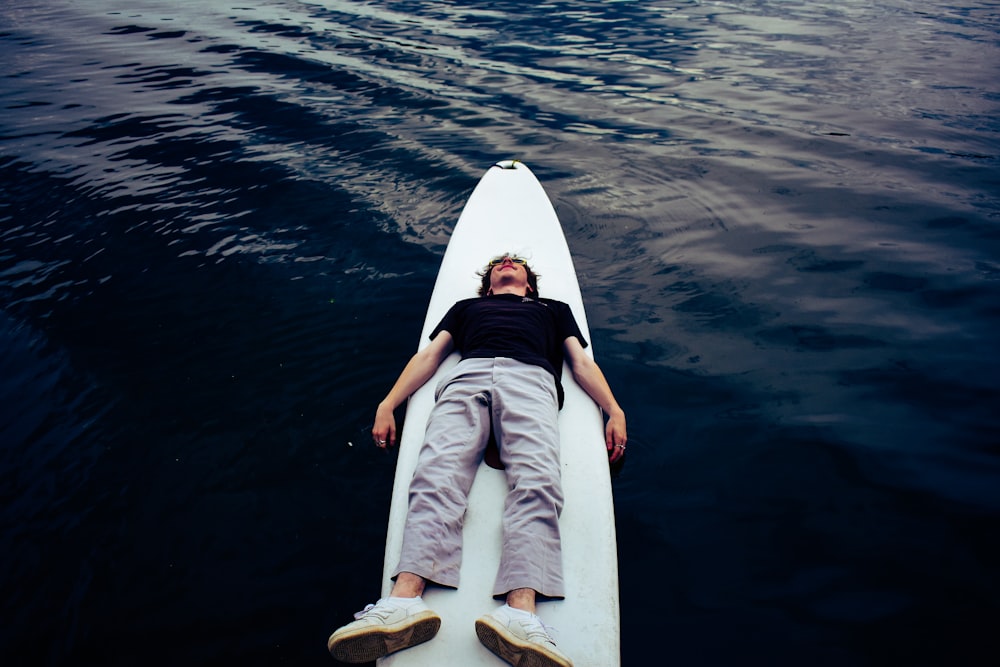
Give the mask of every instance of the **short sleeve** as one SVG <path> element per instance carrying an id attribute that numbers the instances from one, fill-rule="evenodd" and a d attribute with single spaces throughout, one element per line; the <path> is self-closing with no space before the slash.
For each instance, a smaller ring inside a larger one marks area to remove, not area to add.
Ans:
<path id="1" fill-rule="evenodd" d="M 588 347 L 589 343 L 583 335 L 569 305 L 559 301 L 560 305 L 558 315 L 559 339 L 560 343 L 570 337 L 576 337 L 584 348 Z"/>
<path id="2" fill-rule="evenodd" d="M 442 331 L 448 331 L 457 340 L 462 332 L 462 314 L 467 304 L 467 301 L 459 301 L 450 308 L 442 319 L 428 337 L 432 340 Z"/>

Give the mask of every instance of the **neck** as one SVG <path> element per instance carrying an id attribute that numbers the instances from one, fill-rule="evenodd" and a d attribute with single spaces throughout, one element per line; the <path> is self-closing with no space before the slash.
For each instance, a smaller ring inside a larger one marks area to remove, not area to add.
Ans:
<path id="1" fill-rule="evenodd" d="M 511 294 L 524 297 L 524 296 L 528 296 L 528 291 L 524 288 L 518 288 L 514 286 L 500 286 L 491 290 L 492 294 Z"/>

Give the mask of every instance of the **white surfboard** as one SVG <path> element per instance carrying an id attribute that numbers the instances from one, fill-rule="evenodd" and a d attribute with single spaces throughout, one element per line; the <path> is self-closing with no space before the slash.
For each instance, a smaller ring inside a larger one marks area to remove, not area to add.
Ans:
<path id="1" fill-rule="evenodd" d="M 599 407 L 574 381 L 570 369 L 563 368 L 565 402 L 560 414 L 562 477 L 565 500 L 561 521 L 566 600 L 539 602 L 538 613 L 553 630 L 557 646 L 579 667 L 616 667 L 620 661 L 617 551 L 609 467 L 604 440 L 604 422 Z M 479 272 L 490 258 L 507 251 L 525 257 L 539 277 L 539 294 L 568 303 L 585 337 L 590 338 L 583 302 L 568 247 L 554 209 L 534 174 L 521 162 L 507 161 L 492 166 L 475 188 L 460 217 L 444 255 L 421 334 L 420 349 L 429 343 L 428 335 L 455 301 L 477 295 Z M 429 586 L 423 599 L 442 619 L 442 626 L 434 640 L 380 659 L 379 665 L 397 667 L 487 666 L 505 664 L 478 642 L 473 622 L 500 604 L 491 598 L 501 550 L 501 513 L 507 489 L 504 473 L 483 463 L 471 491 L 465 524 L 460 585 L 457 590 Z M 438 380 L 459 358 L 456 352 L 442 365 L 437 374 L 409 399 L 402 431 L 386 542 L 383 595 L 391 590 L 390 576 L 398 561 L 411 480 Z"/>

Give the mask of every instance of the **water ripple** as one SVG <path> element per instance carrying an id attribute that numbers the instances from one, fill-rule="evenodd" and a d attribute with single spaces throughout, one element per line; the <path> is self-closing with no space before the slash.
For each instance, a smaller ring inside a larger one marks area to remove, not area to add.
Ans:
<path id="1" fill-rule="evenodd" d="M 997 511 L 997 320 L 1000 315 L 997 53 L 1000 23 L 992 3 L 603 1 L 467 2 L 251 0 L 238 5 L 53 1 L 0 8 L 0 318 L 4 513 L 6 615 L 17 620 L 0 638 L 23 663 L 311 663 L 318 625 L 334 627 L 377 582 L 391 460 L 365 446 L 373 407 L 413 348 L 441 252 L 469 192 L 487 165 L 503 157 L 523 158 L 543 181 L 565 227 L 587 303 L 596 354 L 629 414 L 635 460 L 616 476 L 625 665 L 650 652 L 645 572 L 667 566 L 674 600 L 656 618 L 674 619 L 666 636 L 681 664 L 734 664 L 753 654 L 769 664 L 801 664 L 821 645 L 838 647 L 835 663 L 963 661 L 989 611 Z M 752 630 L 709 648 L 720 626 Z"/>

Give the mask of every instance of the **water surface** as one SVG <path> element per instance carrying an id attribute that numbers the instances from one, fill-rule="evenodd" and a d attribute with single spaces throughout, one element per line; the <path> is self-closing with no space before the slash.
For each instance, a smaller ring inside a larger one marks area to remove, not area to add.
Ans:
<path id="1" fill-rule="evenodd" d="M 674 665 L 977 665 L 997 650 L 1000 472 L 998 327 L 1000 323 L 999 19 L 994 3 L 892 2 L 433 2 L 253 0 L 237 3 L 13 1 L 0 8 L 0 518 L 4 664 L 330 664 L 325 636 L 377 595 L 394 457 L 367 445 L 373 409 L 417 344 L 423 313 L 450 230 L 478 177 L 496 159 L 520 157 L 540 176 L 562 220 L 585 293 L 595 352 L 628 415 L 632 449 L 614 483 L 620 550 L 623 666 L 659 659 Z"/>

